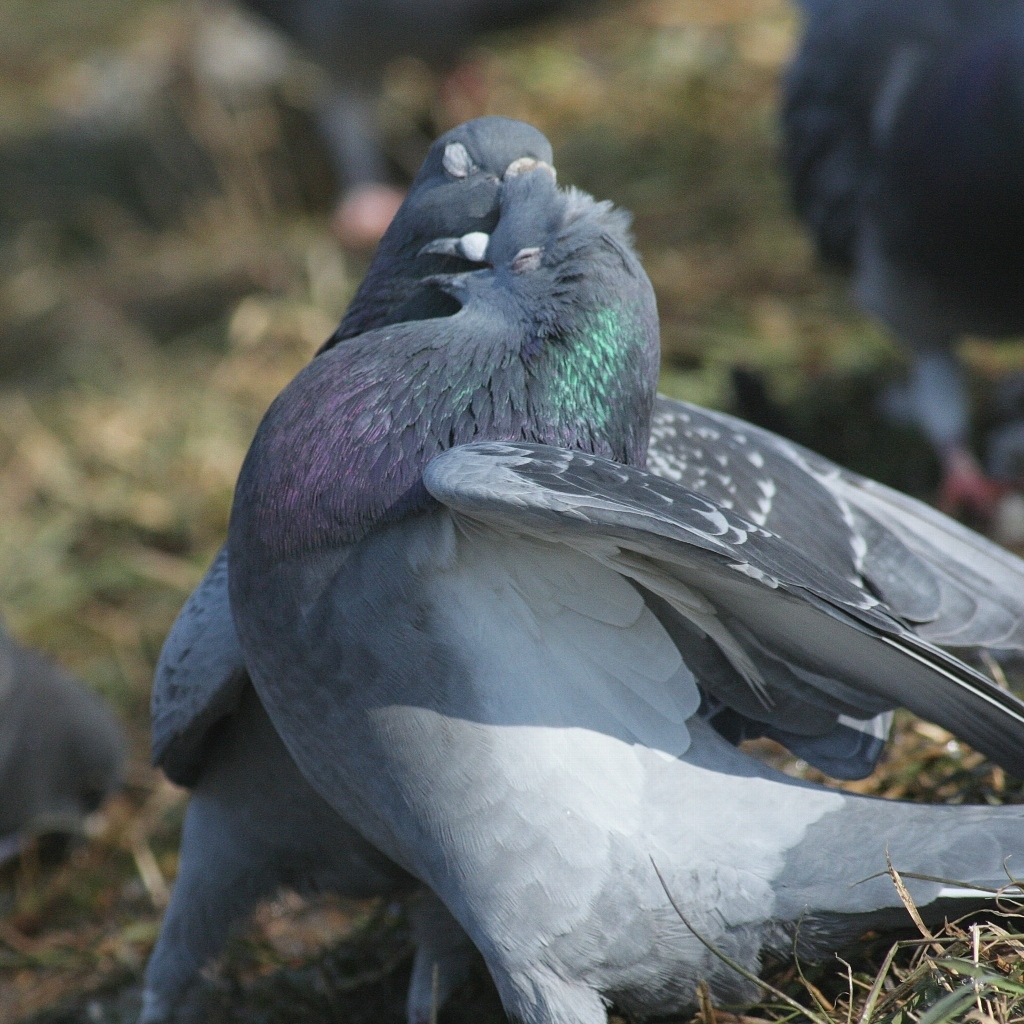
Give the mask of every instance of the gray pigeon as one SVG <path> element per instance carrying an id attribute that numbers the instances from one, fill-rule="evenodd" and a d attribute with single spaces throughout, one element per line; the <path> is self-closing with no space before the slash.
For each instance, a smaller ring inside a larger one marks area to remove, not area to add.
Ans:
<path id="1" fill-rule="evenodd" d="M 185 999 L 200 967 L 221 950 L 232 926 L 247 917 L 257 901 L 286 885 L 301 891 L 324 889 L 350 896 L 395 895 L 410 891 L 417 883 L 376 851 L 315 793 L 296 769 L 250 686 L 228 606 L 226 550 L 222 550 L 173 625 L 158 662 L 153 694 L 153 759 L 176 783 L 196 788 L 186 815 L 179 872 L 159 940 L 146 972 L 142 1022 L 169 1021 Z M 497 221 L 500 178 L 551 160 L 551 148 L 542 134 L 520 122 L 492 116 L 467 123 L 437 140 L 337 332 L 324 346 L 323 352 L 366 330 L 400 320 L 441 316 L 458 308 L 453 299 L 422 282 L 431 273 L 479 265 L 488 233 Z M 427 1021 L 434 992 L 433 964 L 439 964 L 437 996 L 442 999 L 463 979 L 473 947 L 437 899 L 425 891 L 410 903 L 416 955 L 408 1005 L 410 1022 Z M 443 253 L 420 254 L 427 242 L 454 233 L 465 240 Z"/>
<path id="2" fill-rule="evenodd" d="M 984 515 L 991 510 L 1000 489 L 984 476 L 969 447 L 970 403 L 963 371 L 952 348 L 962 334 L 1002 336 L 1024 333 L 1024 87 L 1024 3 L 1017 0 L 801 0 L 808 25 L 787 82 L 784 115 L 785 157 L 795 203 L 826 261 L 852 274 L 857 301 L 887 326 L 914 359 L 906 398 L 909 410 L 937 450 L 943 467 L 942 505 L 948 510 L 960 507 Z"/>
<path id="3" fill-rule="evenodd" d="M 553 161 L 550 144 L 539 131 L 523 123 L 498 116 L 472 120 L 436 140 L 399 213 L 383 238 L 373 262 L 335 334 L 321 347 L 321 354 L 366 331 L 404 321 L 443 316 L 458 310 L 458 303 L 427 282 L 433 274 L 479 264 L 489 232 L 497 222 L 500 181 L 506 173 Z M 228 606 L 226 549 L 222 550 L 178 617 L 165 643 L 157 668 L 152 701 L 153 760 L 176 783 L 192 787 L 197 779 L 210 729 L 236 706 L 247 679 Z M 451 235 L 466 236 L 466 243 L 445 253 L 425 254 L 420 251 L 432 240 Z"/>
<path id="4" fill-rule="evenodd" d="M 127 747 L 122 730 L 107 706 L 58 667 L 16 644 L 4 630 L 0 629 L 0 863 L 18 854 L 29 839 L 41 835 L 73 836 L 79 834 L 85 817 L 97 809 L 122 781 Z"/>
<path id="5" fill-rule="evenodd" d="M 376 242 L 397 205 L 400 193 L 387 185 L 389 176 L 381 144 L 377 108 L 381 79 L 388 64 L 400 57 L 417 57 L 437 72 L 450 72 L 464 52 L 482 33 L 512 27 L 574 6 L 587 7 L 585 0 L 243 0 L 250 9 L 265 17 L 304 48 L 330 74 L 333 86 L 319 113 L 320 127 L 346 195 L 336 222 L 340 235 L 349 242 Z"/>
<path id="6" fill-rule="evenodd" d="M 1024 649 L 1024 562 L 917 501 L 846 471 L 791 442 L 720 413 L 658 397 L 649 449 L 651 471 L 704 493 L 782 536 L 860 587 L 866 600 L 879 594 L 918 636 L 947 649 Z M 375 327 L 451 313 L 458 303 L 429 284 L 430 276 L 459 262 L 448 255 L 416 256 L 428 239 L 466 233 L 479 251 L 496 219 L 497 179 L 520 157 L 551 162 L 548 140 L 530 127 L 504 119 L 484 118 L 450 132 L 434 146 L 402 211 L 382 241 L 376 258 L 338 330 L 321 351 Z M 207 727 L 231 708 L 247 677 L 228 610 L 226 556 L 222 553 L 172 629 L 158 670 L 154 696 L 154 757 L 174 780 L 190 786 Z M 722 733 L 735 741 L 766 733 L 835 778 L 859 778 L 871 772 L 884 746 L 891 711 L 811 717 L 796 693 L 767 707 L 740 688 L 733 701 L 707 691 L 703 712 Z"/>
<path id="7" fill-rule="evenodd" d="M 578 192 L 560 193 L 542 168 L 503 182 L 501 216 L 486 248 L 487 270 L 435 276 L 434 283 L 462 303 L 456 315 L 369 331 L 313 361 L 272 403 L 240 474 L 229 532 L 231 605 L 246 663 L 263 704 L 304 776 L 348 823 L 439 897 L 485 958 L 509 1016 L 526 1024 L 602 1024 L 609 1000 L 636 1014 L 669 1012 L 693 1003 L 695 982 L 706 978 L 719 1000 L 749 1000 L 758 988 L 712 956 L 701 937 L 754 972 L 765 955 L 824 955 L 868 928 L 890 926 L 904 919 L 899 897 L 884 875 L 887 849 L 927 921 L 975 905 L 1005 881 L 1004 860 L 1024 842 L 1022 809 L 906 806 L 861 798 L 791 780 L 740 753 L 698 716 L 700 685 L 731 700 L 739 692 L 764 708 L 795 698 L 792 726 L 879 713 L 894 705 L 928 705 L 927 714 L 1021 771 L 1022 706 L 963 662 L 920 636 L 885 599 L 732 506 L 644 469 L 654 407 L 659 343 L 653 293 L 630 245 L 624 216 Z"/>

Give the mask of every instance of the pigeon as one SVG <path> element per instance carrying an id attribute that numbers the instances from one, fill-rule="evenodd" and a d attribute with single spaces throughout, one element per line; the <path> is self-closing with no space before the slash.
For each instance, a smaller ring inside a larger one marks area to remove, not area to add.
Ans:
<path id="1" fill-rule="evenodd" d="M 841 468 L 794 443 L 724 414 L 658 395 L 648 453 L 650 471 L 705 493 L 809 551 L 839 574 L 857 582 L 866 600 L 879 593 L 918 635 L 940 646 L 967 651 L 1024 649 L 1024 562 L 923 504 Z M 459 304 L 429 283 L 434 274 L 468 259 L 451 243 L 446 252 L 418 255 L 427 242 L 450 231 L 466 239 L 472 257 L 480 256 L 495 221 L 499 177 L 535 162 L 552 163 L 550 144 L 536 129 L 504 118 L 483 118 L 454 130 L 436 142 L 398 218 L 394 221 L 337 332 L 322 346 L 321 353 L 374 327 L 451 314 Z M 209 727 L 231 710 L 248 677 L 228 608 L 226 551 L 222 551 L 175 624 L 162 654 L 153 695 L 154 759 L 176 783 L 194 785 Z M 723 734 L 736 741 L 766 734 L 829 775 L 850 780 L 870 774 L 884 748 L 892 715 L 888 710 L 861 718 L 845 714 L 830 727 L 821 722 L 812 736 L 804 714 L 799 734 L 785 705 L 746 704 L 746 715 L 708 695 L 703 712 Z M 806 528 L 811 509 L 817 527 L 812 535 Z"/>
<path id="2" fill-rule="evenodd" d="M 258 901 L 286 885 L 303 892 L 325 890 L 352 897 L 407 895 L 416 882 L 373 848 L 316 794 L 296 768 L 251 687 L 228 605 L 227 552 L 224 548 L 182 610 L 165 643 L 157 667 L 152 701 L 153 759 L 173 781 L 194 789 L 185 818 L 178 875 L 156 948 L 147 966 L 141 1024 L 170 1020 L 192 998 L 198 970 L 221 950 L 233 926 L 247 918 Z M 497 222 L 500 180 L 538 166 L 551 168 L 551 147 L 543 135 L 528 124 L 489 116 L 466 123 L 437 139 L 339 328 L 321 348 L 324 353 L 373 327 L 384 327 L 401 320 L 441 317 L 459 308 L 457 302 L 423 281 L 434 273 L 479 265 L 489 232 Z M 436 896 L 422 891 L 407 900 L 416 950 L 407 1011 L 411 1024 L 428 1021 L 432 999 L 444 999 L 466 976 L 474 949 Z M 441 252 L 420 254 L 425 245 L 454 232 L 460 243 Z M 440 965 L 435 989 L 434 964 Z"/>
<path id="3" fill-rule="evenodd" d="M 890 606 L 930 641 L 955 648 L 1015 648 L 1023 641 L 1012 625 L 1024 618 L 1017 595 L 1024 593 L 1024 566 L 1012 556 L 919 503 L 840 469 L 797 445 L 728 416 L 658 396 L 647 455 L 650 471 L 704 493 L 805 548 L 840 575 L 858 582 L 866 598 L 881 590 Z M 498 178 L 536 161 L 551 163 L 550 148 L 541 134 L 518 122 L 482 118 L 442 138 L 435 147 L 342 324 L 322 352 L 374 326 L 444 315 L 459 304 L 427 282 L 435 272 L 479 256 L 497 217 Z M 222 722 L 235 713 L 249 682 L 228 606 L 226 552 L 222 552 L 179 617 L 162 652 L 154 689 L 154 758 L 176 782 L 196 786 Z M 233 920 L 244 918 L 263 890 L 224 903 L 221 916 L 199 909 L 233 878 L 230 862 L 222 867 L 186 827 L 181 871 L 163 934 L 147 974 L 148 1020 L 163 1020 L 193 977 L 197 964 L 217 950 Z M 793 703 L 746 705 L 750 718 L 705 693 L 701 714 L 732 741 L 769 734 L 822 770 L 842 779 L 869 774 L 883 748 L 890 712 L 869 718 L 841 715 L 809 727 L 806 715 L 792 716 Z M 443 938 L 450 952 L 439 977 L 443 994 L 464 974 L 465 950 L 454 940 L 450 918 L 434 907 L 436 920 L 416 927 Z M 420 977 L 430 978 L 439 943 L 433 939 L 416 961 Z M 204 926 L 169 928 L 179 913 L 186 922 L 189 908 L 204 915 Z M 294 773 L 295 803 L 325 809 L 301 790 L 303 778 Z M 416 256 L 432 236 L 449 231 L 461 236 L 430 247 L 436 252 Z M 202 900 L 185 879 L 210 878 Z M 386 891 L 396 893 L 405 885 L 384 871 Z M 207 945 L 188 951 L 189 936 L 203 936 Z M 482 168 L 464 177 L 451 173 L 471 164 Z M 236 778 L 266 778 L 266 770 L 255 770 Z M 409 1004 L 423 1005 L 413 985 Z M 810 516 L 818 527 L 812 536 L 805 527 Z M 251 829 L 245 842 L 261 845 Z M 243 803 L 251 798 L 238 791 L 233 797 Z"/>
<path id="4" fill-rule="evenodd" d="M 338 328 L 319 350 L 319 355 L 368 330 L 404 321 L 435 318 L 457 311 L 459 304 L 427 282 L 436 273 L 478 264 L 490 231 L 497 222 L 500 180 L 540 164 L 550 167 L 553 159 L 549 141 L 540 132 L 525 123 L 502 117 L 485 117 L 470 121 L 442 135 L 433 145 L 403 205 L 380 244 L 374 260 Z M 227 583 L 227 548 L 218 553 L 202 582 L 184 606 L 167 639 L 157 667 L 152 700 L 153 760 L 174 782 L 184 786 L 194 786 L 211 728 L 234 708 L 246 683 L 245 668 L 228 608 Z M 444 253 L 422 254 L 421 250 L 436 238 L 457 234 L 461 248 Z"/>
<path id="5" fill-rule="evenodd" d="M 335 217 L 335 228 L 343 241 L 363 245 L 377 243 L 402 200 L 401 192 L 389 185 L 389 175 L 379 136 L 377 98 L 384 69 L 398 57 L 415 57 L 437 71 L 450 72 L 464 52 L 482 33 L 508 28 L 582 4 L 580 0 L 328 0 L 245 0 L 246 5 L 293 39 L 327 71 L 334 85 L 320 109 L 319 123 L 345 194 Z"/>
<path id="6" fill-rule="evenodd" d="M 427 1024 L 432 998 L 443 999 L 466 978 L 472 962 L 473 947 L 437 898 L 425 890 L 414 894 L 417 883 L 354 830 L 313 790 L 299 772 L 251 686 L 245 686 L 232 713 L 221 720 L 189 802 L 183 830 L 179 870 L 157 944 L 146 970 L 140 1024 L 170 1021 L 202 1006 L 203 991 L 194 987 L 199 970 L 221 951 L 233 927 L 247 918 L 258 901 L 286 887 L 306 896 L 326 891 L 350 899 L 411 896 L 409 916 L 417 948 L 408 998 L 409 1024 Z"/>
<path id="7" fill-rule="evenodd" d="M 19 854 L 30 839 L 41 836 L 73 837 L 81 833 L 83 823 L 122 783 L 126 757 L 126 743 L 120 726 L 106 705 L 62 670 L 16 643 L 0 628 L 0 864 Z"/>
<path id="8" fill-rule="evenodd" d="M 807 29 L 786 83 L 783 120 L 784 160 L 796 208 L 808 227 L 825 262 L 851 274 L 856 300 L 891 331 L 913 359 L 905 403 L 939 455 L 943 473 L 941 507 L 988 517 L 1003 488 L 985 476 L 969 447 L 970 401 L 963 369 L 952 347 L 963 334 L 999 337 L 1024 333 L 1024 270 L 1020 242 L 1024 223 L 1024 5 L 1018 0 L 866 0 L 802 0 Z"/>
<path id="9" fill-rule="evenodd" d="M 239 477 L 229 528 L 229 599 L 243 654 L 261 702 L 302 774 L 346 822 L 438 897 L 483 956 L 509 1017 L 527 1024 L 604 1024 L 609 1002 L 637 1014 L 668 1013 L 693 1004 L 696 982 L 707 979 L 714 997 L 732 1003 L 757 996 L 756 973 L 765 956 L 822 955 L 867 930 L 906 920 L 900 897 L 885 876 L 888 854 L 927 921 L 982 903 L 1005 883 L 1004 862 L 1024 842 L 1022 809 L 915 806 L 862 798 L 790 778 L 748 757 L 701 717 L 702 692 L 768 707 L 791 702 L 791 726 L 814 732 L 831 721 L 928 703 L 927 715 L 1021 771 L 1022 703 L 914 629 L 886 600 L 824 560 L 723 502 L 646 468 L 656 406 L 658 327 L 653 292 L 631 245 L 625 215 L 577 191 L 561 192 L 540 167 L 502 182 L 500 218 L 486 245 L 484 269 L 433 275 L 433 284 L 460 302 L 458 314 L 371 330 L 313 360 L 274 401 L 259 427 Z M 856 527 L 855 496 L 846 495 L 846 540 Z M 438 239 L 428 252 L 457 250 L 462 240 Z M 746 971 L 716 959 L 712 946 Z"/>

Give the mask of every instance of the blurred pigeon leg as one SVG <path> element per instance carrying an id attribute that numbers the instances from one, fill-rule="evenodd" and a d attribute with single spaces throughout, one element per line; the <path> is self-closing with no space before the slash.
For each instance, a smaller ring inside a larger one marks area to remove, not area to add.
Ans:
<path id="1" fill-rule="evenodd" d="M 969 401 L 968 388 L 962 366 L 947 344 L 939 348 L 917 352 L 912 369 L 909 394 L 917 421 L 939 454 L 942 473 L 939 495 L 939 507 L 948 514 L 964 512 L 986 522 L 991 519 L 997 502 L 1006 489 L 1003 485 L 989 478 L 965 442 L 969 428 Z"/>
<path id="2" fill-rule="evenodd" d="M 327 143 L 338 180 L 344 183 L 345 191 L 332 219 L 332 229 L 342 243 L 355 247 L 368 247 L 376 244 L 383 235 L 404 198 L 404 191 L 387 184 L 387 168 L 378 137 L 375 93 L 363 90 L 338 88 L 321 108 L 319 119 L 320 129 Z"/>
<path id="3" fill-rule="evenodd" d="M 965 511 L 988 523 L 994 515 L 999 502 L 1009 489 L 1007 485 L 987 476 L 975 457 L 965 446 L 955 446 L 942 454 L 943 477 L 939 495 L 939 508 L 949 516 Z"/>
<path id="4" fill-rule="evenodd" d="M 436 1008 L 444 1005 L 451 994 L 466 980 L 474 958 L 475 948 L 463 929 L 433 892 L 423 889 L 411 899 L 408 910 L 416 949 L 407 1000 L 407 1024 L 429 1024 Z"/>
<path id="5" fill-rule="evenodd" d="M 380 241 L 406 196 L 403 191 L 392 186 L 381 184 L 366 184 L 358 187 L 348 192 L 336 208 L 331 221 L 332 232 L 344 245 L 354 248 L 370 248 Z"/>

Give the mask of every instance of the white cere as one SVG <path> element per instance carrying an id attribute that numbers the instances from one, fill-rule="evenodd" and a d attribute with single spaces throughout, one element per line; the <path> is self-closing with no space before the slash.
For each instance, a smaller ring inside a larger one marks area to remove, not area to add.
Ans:
<path id="1" fill-rule="evenodd" d="M 469 174 L 478 169 L 462 142 L 453 142 L 446 145 L 442 163 L 445 171 L 453 177 L 460 179 L 466 178 Z"/>
<path id="2" fill-rule="evenodd" d="M 537 168 L 543 169 L 549 173 L 553 180 L 557 180 L 555 169 L 550 164 L 532 157 L 524 156 L 513 161 L 508 166 L 505 171 L 503 178 L 506 180 Z"/>
<path id="3" fill-rule="evenodd" d="M 535 270 L 541 265 L 543 253 L 543 248 L 534 246 L 521 249 L 514 257 L 511 264 L 511 268 L 514 273 L 522 273 Z"/>
<path id="4" fill-rule="evenodd" d="M 477 231 L 464 234 L 460 240 L 460 248 L 464 256 L 468 259 L 475 262 L 483 262 L 490 238 L 487 233 Z"/>

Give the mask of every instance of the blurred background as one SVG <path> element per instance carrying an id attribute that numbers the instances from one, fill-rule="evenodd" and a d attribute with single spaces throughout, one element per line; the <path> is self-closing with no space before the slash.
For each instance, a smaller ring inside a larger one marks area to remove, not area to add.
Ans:
<path id="1" fill-rule="evenodd" d="M 127 787 L 88 821 L 88 839 L 57 865 L 32 848 L 0 869 L 0 1021 L 130 1021 L 137 1010 L 137 985 L 175 874 L 177 837 L 186 796 L 148 767 L 148 703 L 153 666 L 168 627 L 224 537 L 235 478 L 254 428 L 268 403 L 332 331 L 369 262 L 368 249 L 344 247 L 331 227 L 339 183 L 315 119 L 328 82 L 322 69 L 265 24 L 229 4 L 157 0 L 0 0 L 0 611 L 14 636 L 63 665 L 111 702 L 129 730 L 131 753 Z M 433 135 L 480 113 L 500 113 L 535 123 L 553 141 L 560 178 L 634 211 L 638 247 L 657 291 L 662 320 L 663 390 L 672 396 L 736 411 L 868 475 L 930 500 L 939 475 L 931 449 L 916 429 L 893 426 L 879 414 L 879 396 L 904 370 L 901 353 L 853 306 L 844 283 L 819 272 L 810 243 L 790 211 L 778 161 L 777 89 L 798 34 L 798 16 L 786 0 L 636 0 L 585 7 L 584 15 L 486 36 L 469 51 L 461 88 L 411 58 L 387 67 L 378 104 L 388 175 L 396 186 L 411 179 Z M 266 907 L 211 977 L 224 1020 L 400 1020 L 407 951 L 394 909 L 284 899 Z M 1003 799 L 1007 780 L 941 730 L 904 719 L 894 752 L 859 791 L 938 799 Z M 1024 368 L 1024 344 L 968 342 L 961 348 L 977 399 L 978 431 L 998 412 L 996 378 Z M 496 1005 L 484 986 L 464 997 L 445 1019 L 488 1020 Z M 371 947 L 337 944 L 361 925 L 383 938 Z"/>

